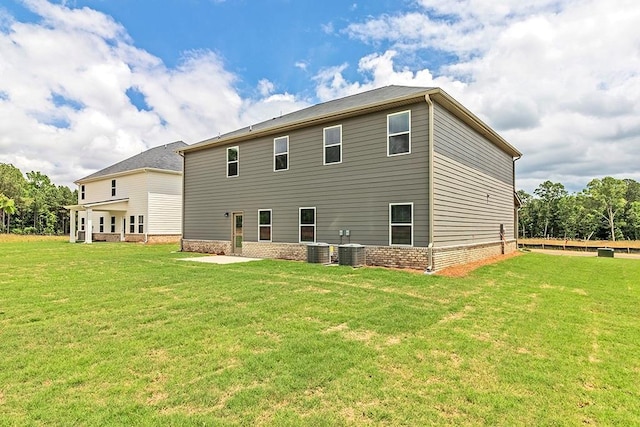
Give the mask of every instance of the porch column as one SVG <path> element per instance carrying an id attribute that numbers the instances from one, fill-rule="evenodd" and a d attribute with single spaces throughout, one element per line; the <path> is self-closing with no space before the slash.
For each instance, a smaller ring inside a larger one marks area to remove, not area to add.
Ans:
<path id="1" fill-rule="evenodd" d="M 75 243 L 76 241 L 76 210 L 72 209 L 70 209 L 70 229 L 69 242 L 71 243 Z"/>
<path id="2" fill-rule="evenodd" d="M 92 243 L 92 228 L 93 230 L 92 223 L 92 209 L 86 209 L 87 225 L 85 232 L 85 243 Z"/>

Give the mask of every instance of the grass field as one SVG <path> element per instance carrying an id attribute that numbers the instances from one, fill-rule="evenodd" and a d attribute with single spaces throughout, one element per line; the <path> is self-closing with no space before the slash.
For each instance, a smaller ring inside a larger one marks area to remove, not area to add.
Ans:
<path id="1" fill-rule="evenodd" d="M 637 260 L 559 257 L 531 253 L 484 267 L 463 278 L 438 277 L 373 268 L 327 267 L 287 261 L 261 261 L 241 264 L 221 265 L 176 261 L 183 256 L 174 245 L 103 244 L 73 244 L 55 240 L 0 242 L 0 426 L 48 425 L 462 425 L 640 425 L 640 264 Z"/>

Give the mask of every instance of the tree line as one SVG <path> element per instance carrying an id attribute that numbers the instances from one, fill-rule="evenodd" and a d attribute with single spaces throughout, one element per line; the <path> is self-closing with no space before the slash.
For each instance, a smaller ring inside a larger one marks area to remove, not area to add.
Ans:
<path id="1" fill-rule="evenodd" d="M 29 172 L 25 175 L 17 168 L 10 164 L 0 163 L 0 232 L 20 234 L 65 234 L 69 232 L 69 212 L 63 206 L 77 203 L 77 190 L 73 191 L 65 186 L 56 186 L 47 175 L 35 171 Z"/>
<path id="2" fill-rule="evenodd" d="M 552 238 L 594 240 L 640 240 L 640 183 L 632 179 L 618 179 L 611 177 L 591 180 L 584 189 L 576 193 L 569 193 L 561 183 L 556 183 L 548 180 L 542 183 L 534 190 L 532 195 L 521 190 L 517 191 L 522 204 L 519 213 L 519 237 L 545 237 Z"/>
<path id="3" fill-rule="evenodd" d="M 632 179 L 605 178 L 591 180 L 585 189 L 576 193 L 569 193 L 563 184 L 547 180 L 540 184 L 531 195 L 522 190 L 517 191 L 521 204 L 519 212 L 518 231 L 520 237 L 539 237 L 592 240 L 640 240 L 640 183 Z M 29 172 L 25 175 L 17 168 L 10 164 L 0 163 L 0 232 L 20 234 L 65 234 L 69 232 L 69 213 L 63 206 L 77 203 L 77 190 L 72 190 L 65 186 L 56 186 L 46 175 L 36 171 Z"/>

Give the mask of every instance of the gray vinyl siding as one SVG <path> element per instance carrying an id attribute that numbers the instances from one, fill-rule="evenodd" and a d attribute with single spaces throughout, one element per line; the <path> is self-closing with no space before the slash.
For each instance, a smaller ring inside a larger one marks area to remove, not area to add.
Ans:
<path id="1" fill-rule="evenodd" d="M 437 246 L 446 246 L 499 241 L 500 224 L 504 224 L 506 237 L 513 236 L 513 195 L 512 172 L 513 165 L 512 158 L 439 105 L 435 103 L 434 132 L 434 241 Z"/>
<path id="2" fill-rule="evenodd" d="M 389 203 L 414 203 L 414 246 L 426 246 L 428 242 L 427 206 L 428 176 L 428 118 L 426 102 L 315 126 L 235 144 L 239 146 L 239 176 L 226 178 L 226 145 L 185 153 L 184 196 L 184 239 L 230 240 L 232 212 L 244 212 L 244 240 L 258 241 L 258 209 L 272 209 L 272 242 L 295 243 L 299 241 L 299 207 L 316 207 L 316 242 L 339 243 L 338 229 L 351 230 L 351 242 L 372 245 L 389 245 Z M 387 114 L 411 109 L 411 154 L 387 157 Z M 323 165 L 323 128 L 342 124 L 342 164 Z M 289 135 L 289 170 L 273 172 L 273 138 Z"/>

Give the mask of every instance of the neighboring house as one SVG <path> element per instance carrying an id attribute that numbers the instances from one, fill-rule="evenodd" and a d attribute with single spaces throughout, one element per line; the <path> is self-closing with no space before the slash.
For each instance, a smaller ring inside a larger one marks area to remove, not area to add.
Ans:
<path id="1" fill-rule="evenodd" d="M 182 157 L 175 151 L 188 145 L 179 141 L 150 149 L 76 181 L 78 188 L 78 204 L 64 207 L 70 210 L 70 243 L 78 240 L 90 243 L 94 241 L 171 242 L 179 242 L 181 234 L 182 210 Z"/>
<path id="2" fill-rule="evenodd" d="M 307 243 L 324 242 L 334 245 L 351 242 L 365 245 L 366 264 L 434 270 L 516 250 L 517 210 L 514 183 L 515 162 L 522 154 L 464 107 L 439 88 L 389 86 L 314 106 L 180 149 L 184 157 L 183 250 L 302 260 L 307 258 Z"/>

